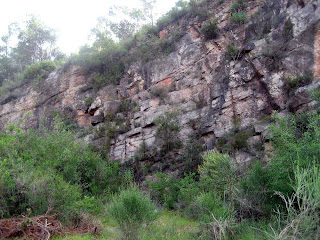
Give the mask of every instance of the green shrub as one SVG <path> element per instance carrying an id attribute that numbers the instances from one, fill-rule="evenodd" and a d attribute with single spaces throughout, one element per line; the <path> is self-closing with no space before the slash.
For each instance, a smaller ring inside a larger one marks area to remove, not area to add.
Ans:
<path id="1" fill-rule="evenodd" d="M 234 23 L 243 24 L 247 21 L 247 17 L 245 12 L 241 11 L 237 12 L 233 12 L 231 17 L 231 21 Z"/>
<path id="2" fill-rule="evenodd" d="M 310 84 L 312 81 L 313 80 L 312 75 L 308 74 L 304 75 L 302 75 L 292 78 L 293 77 L 288 77 L 284 79 L 285 84 L 285 88 L 287 93 L 289 96 L 293 95 L 293 94 L 297 88 Z"/>
<path id="3" fill-rule="evenodd" d="M 270 181 L 272 173 L 270 172 L 270 168 L 261 166 L 263 165 L 259 162 L 255 162 L 252 166 L 247 172 L 245 176 L 242 178 L 240 182 L 243 193 L 243 198 L 249 201 L 245 207 L 248 208 L 247 211 L 251 211 L 249 213 L 255 216 L 259 216 L 270 215 L 275 208 L 278 202 L 275 196 L 274 197 L 274 192 L 270 191 Z"/>
<path id="4" fill-rule="evenodd" d="M 266 51 L 264 51 L 262 55 L 268 58 L 272 61 L 270 65 L 270 66 L 273 70 L 275 68 L 277 69 L 281 66 L 283 57 L 284 57 L 285 52 L 280 48 L 267 48 Z"/>
<path id="5" fill-rule="evenodd" d="M 109 78 L 110 77 L 106 74 L 95 73 L 92 79 L 92 83 L 93 89 L 97 91 L 103 87 L 109 84 L 113 84 L 117 83 L 117 82 L 121 77 L 121 73 L 119 72 Z"/>
<path id="6" fill-rule="evenodd" d="M 6 217 L 9 217 L 15 214 L 24 214 L 29 207 L 33 215 L 36 214 L 44 214 L 50 206 L 56 211 L 60 213 L 61 219 L 65 221 L 76 219 L 79 212 L 74 204 L 82 200 L 84 196 L 95 197 L 116 192 L 122 183 L 122 178 L 119 172 L 119 166 L 115 163 L 109 163 L 79 139 L 75 143 L 74 132 L 66 130 L 62 122 L 57 121 L 54 125 L 53 130 L 49 131 L 43 127 L 37 130 L 33 130 L 23 131 L 13 126 L 9 126 L 6 132 L 3 132 L 0 136 L 0 201 L 3 205 L 0 208 L 0 214 Z"/>
<path id="7" fill-rule="evenodd" d="M 233 152 L 237 150 L 246 149 L 248 146 L 248 139 L 254 134 L 250 131 L 249 130 L 245 131 L 240 131 L 233 136 L 230 143 L 229 143 Z"/>
<path id="8" fill-rule="evenodd" d="M 173 150 L 181 147 L 181 142 L 178 135 L 180 130 L 180 128 L 178 124 L 178 120 L 176 114 L 167 112 L 163 115 L 157 118 L 155 122 L 158 127 L 156 135 L 157 138 L 160 143 L 161 152 L 162 154 L 166 154 Z"/>
<path id="9" fill-rule="evenodd" d="M 212 191 L 210 192 L 205 192 L 198 195 L 190 205 L 186 211 L 188 214 L 190 216 L 197 219 L 199 221 L 205 223 L 210 223 L 212 220 L 212 214 L 215 218 L 220 219 L 225 219 L 231 215 L 230 211 L 225 204 L 219 195 Z"/>
<path id="10" fill-rule="evenodd" d="M 226 54 L 225 52 L 226 57 L 230 60 L 236 61 L 240 56 L 240 50 L 232 43 L 227 45 Z"/>
<path id="11" fill-rule="evenodd" d="M 167 209 L 171 209 L 171 210 L 175 208 L 175 205 L 178 199 L 179 192 L 179 188 L 177 185 L 178 181 L 179 180 L 171 176 L 169 176 L 163 173 L 158 173 L 155 175 L 157 179 L 156 181 L 150 181 L 148 182 L 151 188 L 151 194 L 152 198 L 156 200 L 159 203 L 164 205 Z"/>
<path id="12" fill-rule="evenodd" d="M 201 22 L 207 19 L 208 19 L 209 11 L 208 13 L 209 8 L 209 4 L 210 0 L 190 0 L 189 4 L 190 12 L 190 16 L 193 17 L 198 17 L 199 21 Z"/>
<path id="13" fill-rule="evenodd" d="M 195 173 L 191 173 L 187 174 L 185 173 L 183 177 L 177 182 L 177 185 L 179 189 L 178 199 L 178 203 L 179 209 L 183 210 L 187 208 L 201 192 L 205 187 L 202 182 L 198 181 L 198 177 Z"/>
<path id="14" fill-rule="evenodd" d="M 134 100 L 128 99 L 122 99 L 120 102 L 120 103 L 117 109 L 116 108 L 116 113 L 123 113 L 127 115 L 129 112 L 134 111 L 134 110 L 137 105 L 137 104 Z"/>
<path id="15" fill-rule="evenodd" d="M 94 101 L 94 98 L 92 97 L 88 97 L 85 99 L 85 103 L 87 110 L 89 108 Z"/>
<path id="16" fill-rule="evenodd" d="M 159 19 L 157 22 L 157 26 L 159 30 L 161 30 L 172 23 L 177 21 L 188 14 L 189 10 L 189 5 L 187 2 L 183 1 L 178 1 L 175 6 L 175 7 L 170 10 L 170 11 L 160 18 Z"/>
<path id="17" fill-rule="evenodd" d="M 285 41 L 286 42 L 291 41 L 289 40 L 293 39 L 294 35 L 293 34 L 293 28 L 294 24 L 292 23 L 290 19 L 286 21 L 284 25 L 283 34 Z"/>
<path id="18" fill-rule="evenodd" d="M 231 202 L 234 197 L 233 195 L 235 186 L 237 182 L 237 166 L 229 156 L 225 154 L 221 154 L 213 151 L 210 151 L 203 155 L 204 160 L 203 164 L 199 166 L 200 179 L 210 188 L 215 189 L 218 193 L 222 194 L 226 194 Z"/>
<path id="19" fill-rule="evenodd" d="M 283 200 L 286 207 L 284 212 L 278 211 L 278 229 L 269 235 L 275 239 L 318 239 L 320 231 L 320 219 L 319 215 L 320 207 L 320 171 L 319 166 L 312 166 L 305 169 L 297 168 L 295 171 L 295 176 L 293 188 L 294 188 L 294 192 L 290 197 L 280 192 L 275 193 Z"/>
<path id="20" fill-rule="evenodd" d="M 51 61 L 43 61 L 35 63 L 32 65 L 28 66 L 22 74 L 23 78 L 27 79 L 28 80 L 42 80 L 46 79 L 49 75 L 49 74 L 55 70 L 56 66 L 55 62 Z"/>
<path id="21" fill-rule="evenodd" d="M 23 164 L 21 159 L 16 161 L 6 160 L 0 162 L 0 199 L 4 202 L 0 207 L 0 214 L 4 217 L 9 217 L 15 214 L 26 214 L 29 208 L 32 215 L 40 215 L 45 213 L 49 208 L 53 208 L 57 212 L 61 213 L 64 221 L 72 220 L 74 216 L 73 209 L 74 202 L 80 200 L 82 194 L 79 186 L 67 183 L 62 177 L 49 170 L 45 171 L 41 168 L 35 168 L 30 164 Z"/>
<path id="22" fill-rule="evenodd" d="M 116 221 L 119 225 L 125 239 L 139 239 L 139 230 L 143 224 L 149 224 L 157 218 L 157 211 L 155 206 L 151 203 L 150 198 L 146 196 L 136 187 L 131 187 L 126 190 L 121 191 L 118 195 L 115 196 L 108 207 L 108 212 Z"/>
<path id="23" fill-rule="evenodd" d="M 97 90 L 106 85 L 110 83 L 116 83 L 120 80 L 124 73 L 126 68 L 126 64 L 131 64 L 126 60 L 127 50 L 123 46 L 114 42 L 113 40 L 107 39 L 101 45 L 99 51 L 93 47 L 79 53 L 79 55 L 76 55 L 70 58 L 68 61 L 75 65 L 79 65 L 84 73 L 88 75 L 94 73 L 93 80 L 93 87 Z"/>
<path id="24" fill-rule="evenodd" d="M 247 6 L 245 2 L 245 0 L 238 0 L 234 2 L 231 7 L 231 11 L 234 12 L 244 11 Z"/>
<path id="25" fill-rule="evenodd" d="M 200 30 L 201 32 L 204 36 L 206 40 L 208 40 L 215 39 L 218 35 L 219 27 L 218 29 L 217 21 L 210 21 L 204 24 L 203 24 Z"/>
<path id="26" fill-rule="evenodd" d="M 160 204 L 166 207 L 167 209 L 172 210 L 179 208 L 181 210 L 182 210 L 188 207 L 199 193 L 202 191 L 202 182 L 196 181 L 196 177 L 194 173 L 189 174 L 185 174 L 183 178 L 179 178 L 167 175 L 163 173 L 158 173 L 154 176 L 156 176 L 157 181 L 147 181 L 150 187 L 152 199 L 156 200 Z"/>
<path id="27" fill-rule="evenodd" d="M 183 168 L 184 173 L 188 173 L 197 172 L 198 168 L 198 167 L 202 162 L 203 161 L 202 154 L 205 150 L 205 148 L 204 143 L 198 135 L 194 135 L 196 136 L 191 136 L 184 148 L 185 150 L 183 154 L 180 158 L 182 160 L 180 161 L 184 163 L 184 170 Z"/>
<path id="28" fill-rule="evenodd" d="M 307 168 L 315 164 L 320 164 L 314 161 L 320 156 L 320 144 L 319 137 L 320 130 L 319 126 L 320 118 L 316 112 L 310 112 L 305 118 L 307 121 L 301 130 L 301 124 L 298 125 L 294 115 L 288 118 L 276 119 L 276 122 L 269 127 L 272 133 L 271 142 L 274 149 L 274 154 L 270 166 L 273 176 L 270 182 L 273 191 L 278 191 L 291 196 L 293 190 L 290 184 L 291 180 L 294 179 L 294 171 L 296 167 Z"/>
<path id="29" fill-rule="evenodd" d="M 248 150 L 249 146 L 248 145 L 248 139 L 253 135 L 253 131 L 249 129 L 247 130 L 241 130 L 241 131 L 236 128 L 228 134 L 218 139 L 216 143 L 215 148 L 220 152 L 227 154 L 232 154 L 239 150 Z"/>
<path id="30" fill-rule="evenodd" d="M 167 98 L 168 93 L 166 88 L 160 87 L 155 87 L 151 89 L 150 92 L 152 97 L 160 98 L 162 101 L 165 100 L 166 96 Z"/>

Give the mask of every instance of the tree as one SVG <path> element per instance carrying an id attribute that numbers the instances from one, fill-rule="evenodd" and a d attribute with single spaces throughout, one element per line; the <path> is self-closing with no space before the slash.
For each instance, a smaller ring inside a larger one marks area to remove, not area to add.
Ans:
<path id="1" fill-rule="evenodd" d="M 58 51 L 55 45 L 57 38 L 53 29 L 50 28 L 45 25 L 38 19 L 34 16 L 32 14 L 28 20 L 27 18 L 26 24 L 26 28 L 21 31 L 18 36 L 19 41 L 17 46 L 14 50 L 14 56 L 16 60 L 23 68 L 27 65 L 33 64 L 38 61 L 50 60 L 54 59 L 58 52 Z"/>
<path id="2" fill-rule="evenodd" d="M 17 33 L 19 29 L 19 27 L 17 23 L 11 23 L 8 27 L 8 31 L 6 35 L 2 36 L 1 39 L 2 42 L 0 46 L 0 85 L 6 80 L 13 79 L 14 74 L 16 71 L 16 65 L 10 57 L 12 50 L 12 40 L 15 36 Z"/>
<path id="3" fill-rule="evenodd" d="M 25 70 L 27 66 L 35 63 L 41 61 L 60 59 L 64 57 L 64 56 L 58 49 L 55 44 L 57 38 L 54 30 L 48 27 L 37 18 L 32 15 L 27 18 L 24 26 L 12 22 L 8 27 L 7 33 L 1 37 L 0 50 L 0 86 L 5 81 L 11 81 L 15 79 L 17 75 Z"/>
<path id="4" fill-rule="evenodd" d="M 155 18 L 154 13 L 155 15 L 154 10 L 155 5 L 157 2 L 157 0 L 140 0 L 143 6 L 143 11 L 147 18 L 150 22 L 151 25 L 154 26 L 154 16 Z"/>
<path id="5" fill-rule="evenodd" d="M 124 6 L 112 6 L 109 10 L 107 17 L 102 17 L 98 18 L 98 22 L 95 28 L 91 29 L 91 34 L 94 39 L 94 47 L 98 49 L 102 47 L 104 41 L 110 38 L 121 40 L 125 40 L 132 37 L 141 27 L 145 21 L 145 17 L 142 10 L 136 8 L 130 9 Z"/>
<path id="6" fill-rule="evenodd" d="M 17 23 L 12 23 L 8 25 L 8 30 L 7 34 L 1 37 L 1 42 L 2 40 L 3 45 L 0 46 L 0 53 L 1 57 L 6 56 L 4 57 L 9 57 L 10 54 L 12 49 L 11 42 L 12 38 L 16 35 L 19 30 L 19 27 Z"/>

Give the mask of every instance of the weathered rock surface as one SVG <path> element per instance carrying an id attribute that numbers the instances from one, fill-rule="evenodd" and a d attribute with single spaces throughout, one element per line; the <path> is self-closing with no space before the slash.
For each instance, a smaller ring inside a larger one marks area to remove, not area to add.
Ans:
<path id="1" fill-rule="evenodd" d="M 156 145 L 156 130 L 155 119 L 166 112 L 176 112 L 181 129 L 179 138 L 185 143 L 193 132 L 200 131 L 208 149 L 214 148 L 216 140 L 223 137 L 235 128 L 235 119 L 240 129 L 254 128 L 254 134 L 250 141 L 263 141 L 269 121 L 261 120 L 276 110 L 283 113 L 311 109 L 313 104 L 308 90 L 318 87 L 320 78 L 320 1 L 304 0 L 302 5 L 293 0 L 263 1 L 249 1 L 247 12 L 252 15 L 247 24 L 239 26 L 230 23 L 230 1 L 226 1 L 221 5 L 212 4 L 212 10 L 219 20 L 220 33 L 217 39 L 206 42 L 197 29 L 199 24 L 194 20 L 189 23 L 189 29 L 178 43 L 176 51 L 165 57 L 143 64 L 137 63 L 131 66 L 123 80 L 116 86 L 107 86 L 96 93 L 90 87 L 90 81 L 82 75 L 80 69 L 74 66 L 66 72 L 59 70 L 55 71 L 37 89 L 31 84 L 22 87 L 26 94 L 22 97 L 10 102 L 0 105 L 0 124 L 3 129 L 7 123 L 21 123 L 23 127 L 38 127 L 41 117 L 48 116 L 50 111 L 60 111 L 73 117 L 81 127 L 88 128 L 92 126 L 96 128 L 105 123 L 110 115 L 115 116 L 125 97 L 135 102 L 136 106 L 130 105 L 129 113 L 121 113 L 118 117 L 128 122 L 127 127 L 118 134 L 111 142 L 110 155 L 112 159 L 126 160 L 133 156 L 143 143 L 150 147 Z M 308 74 L 313 74 L 313 83 L 296 90 L 292 97 L 287 94 L 284 82 L 285 77 Z M 237 151 L 234 156 L 237 161 L 244 164 L 256 157 L 249 151 Z M 232 42 L 242 51 L 237 58 L 229 60 L 226 55 L 226 46 Z M 156 89 L 165 89 L 165 96 L 159 97 L 151 93 Z M 289 37 L 285 25 L 289 20 L 292 24 Z M 90 106 L 86 106 L 86 100 L 90 97 L 95 99 Z M 163 30 L 159 36 L 165 39 L 169 33 Z M 103 142 L 103 138 L 96 142 Z M 86 139 L 91 139 L 92 135 Z"/>

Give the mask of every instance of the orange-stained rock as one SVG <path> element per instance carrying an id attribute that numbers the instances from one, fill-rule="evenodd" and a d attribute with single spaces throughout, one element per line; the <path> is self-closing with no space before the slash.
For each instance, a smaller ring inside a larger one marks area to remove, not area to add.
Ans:
<path id="1" fill-rule="evenodd" d="M 200 33 L 199 32 L 195 27 L 191 27 L 190 30 L 189 29 L 191 35 L 193 39 L 196 39 L 200 37 Z"/>
<path id="2" fill-rule="evenodd" d="M 91 121 L 90 116 L 91 118 L 90 114 L 86 114 L 85 112 L 81 110 L 77 110 L 76 115 L 76 120 L 80 127 L 84 127 L 87 128 L 91 126 Z"/>
<path id="3" fill-rule="evenodd" d="M 171 86 L 173 82 L 172 77 L 169 77 L 161 81 L 154 85 L 155 88 L 160 88 L 169 87 Z"/>
<path id="4" fill-rule="evenodd" d="M 159 32 L 159 36 L 160 40 L 165 39 L 168 37 L 168 33 L 166 29 L 163 30 Z"/>

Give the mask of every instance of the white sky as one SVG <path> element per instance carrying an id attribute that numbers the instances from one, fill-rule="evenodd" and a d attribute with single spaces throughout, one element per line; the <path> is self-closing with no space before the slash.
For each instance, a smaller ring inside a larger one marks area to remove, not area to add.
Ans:
<path id="1" fill-rule="evenodd" d="M 13 22 L 18 22 L 24 19 L 27 14 L 33 14 L 37 16 L 48 26 L 56 30 L 58 37 L 58 45 L 63 52 L 68 54 L 77 51 L 79 47 L 86 43 L 91 29 L 96 25 L 98 17 L 107 15 L 109 6 L 113 4 L 122 4 L 129 7 L 137 7 L 140 1 L 136 0 L 55 0 L 4 0 L 2 3 L 0 17 L 0 36 L 3 36 L 7 31 L 7 26 Z M 156 11 L 164 13 L 172 8 L 177 0 L 158 0 L 158 6 L 156 7 Z"/>

